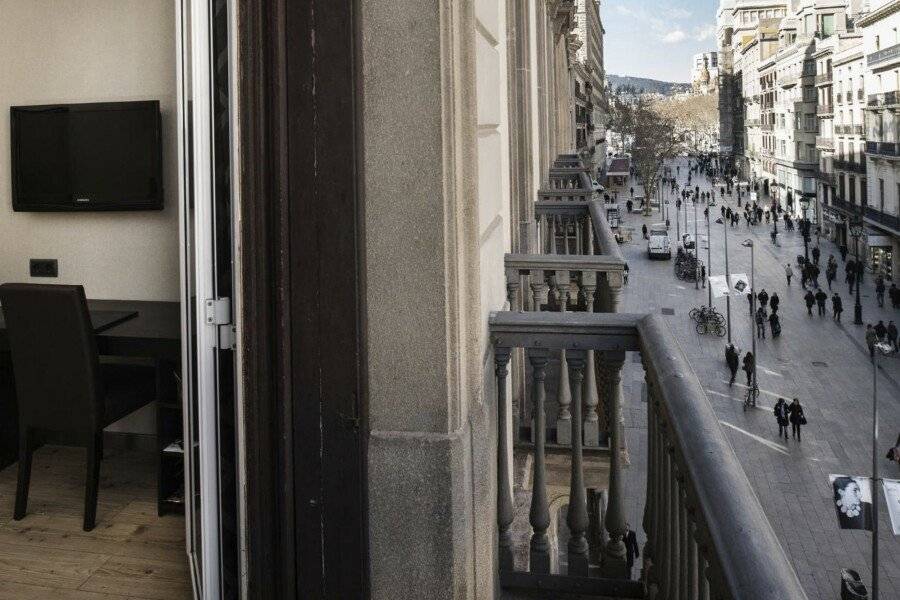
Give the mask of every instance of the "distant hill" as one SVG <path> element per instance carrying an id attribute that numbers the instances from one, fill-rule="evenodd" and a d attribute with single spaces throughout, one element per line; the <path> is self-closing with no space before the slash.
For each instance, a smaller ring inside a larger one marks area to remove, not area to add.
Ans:
<path id="1" fill-rule="evenodd" d="M 642 90 L 646 93 L 657 93 L 665 95 L 670 95 L 691 90 L 691 85 L 687 83 L 680 83 L 666 82 L 652 79 L 636 77 L 615 75 L 609 74 L 607 77 L 611 88 L 614 90 L 621 87 L 632 87 L 639 91 Z"/>

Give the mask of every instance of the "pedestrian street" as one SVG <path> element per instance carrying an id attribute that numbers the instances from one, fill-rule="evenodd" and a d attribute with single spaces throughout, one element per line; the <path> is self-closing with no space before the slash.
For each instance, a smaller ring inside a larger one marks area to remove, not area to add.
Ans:
<path id="1" fill-rule="evenodd" d="M 756 408 L 743 410 L 746 379 L 741 371 L 732 387 L 724 357 L 727 337 L 699 334 L 687 311 L 708 302 L 708 289 L 675 278 L 672 260 L 648 260 L 646 241 L 641 238 L 641 226 L 666 221 L 654 207 L 652 216 L 625 214 L 622 226 L 634 230 L 633 240 L 620 246 L 629 266 L 629 280 L 622 297 L 621 312 L 653 312 L 664 316 L 705 388 L 709 400 L 810 598 L 831 599 L 840 597 L 840 568 L 855 568 L 867 582 L 870 577 L 871 532 L 839 530 L 828 474 L 870 476 L 872 467 L 872 368 L 862 326 L 853 325 L 853 299 L 844 280 L 844 266 L 837 247 L 825 239 L 819 240 L 822 272 L 818 283 L 827 290 L 823 268 L 832 253 L 838 262 L 838 276 L 833 286 L 843 298 L 843 322 L 832 321 L 830 294 L 825 316 L 808 316 L 795 257 L 805 253 L 799 228 L 787 233 L 779 220 L 778 246 L 771 243 L 772 223 L 748 226 L 742 218 L 738 227 L 727 227 L 729 272 L 751 274 L 750 251 L 740 243 L 751 239 L 755 247 L 755 288 L 779 295 L 782 334 L 773 340 L 767 323 L 766 338 L 757 340 L 757 361 L 760 395 Z M 643 506 L 638 473 L 646 463 L 646 415 L 641 388 L 643 375 L 639 364 L 630 364 L 624 380 L 627 401 L 625 421 L 632 471 L 628 478 L 629 522 L 640 523 Z M 900 478 L 899 466 L 884 457 L 900 433 L 900 361 L 896 354 L 881 358 L 877 384 L 880 414 L 879 467 L 881 477 Z M 879 513 L 881 588 L 882 598 L 900 598 L 900 538 L 893 537 L 888 516 L 883 508 Z M 716 206 L 710 207 L 711 249 L 701 246 L 698 252 L 710 275 L 724 274 L 726 225 L 715 223 L 722 202 L 717 184 L 715 191 Z M 779 438 L 773 407 L 779 398 L 800 398 L 808 424 L 802 428 L 802 441 Z M 747 296 L 731 299 L 731 337 L 741 356 L 751 348 L 753 331 Z M 874 276 L 867 271 L 861 289 L 863 323 L 900 322 L 900 310 L 894 310 L 888 298 L 883 309 L 876 305 Z M 644 194 L 640 186 L 630 180 L 617 194 L 622 214 L 632 186 L 636 196 Z M 674 195 L 671 204 L 659 207 L 668 213 L 674 257 L 676 224 Z M 702 205 L 698 205 L 697 229 L 702 237 L 707 229 Z M 699 185 L 701 192 L 712 189 L 705 177 L 695 174 L 690 186 Z M 694 232 L 694 207 L 689 200 L 686 206 L 690 233 Z M 795 274 L 790 286 L 786 283 L 784 265 L 790 262 Z M 686 164 L 682 159 L 678 184 L 684 187 L 687 175 Z M 726 314 L 726 299 L 713 300 L 718 311 Z M 726 204 L 737 211 L 737 197 L 733 194 Z M 684 214 L 679 217 L 679 227 L 684 233 Z M 812 233 L 809 256 L 817 237 Z"/>

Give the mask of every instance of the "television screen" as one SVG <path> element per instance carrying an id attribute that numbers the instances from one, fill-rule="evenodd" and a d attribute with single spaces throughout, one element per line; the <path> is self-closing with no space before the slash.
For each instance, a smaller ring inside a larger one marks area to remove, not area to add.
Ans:
<path id="1" fill-rule="evenodd" d="M 131 210 L 163 209 L 163 193 L 161 149 L 161 121 L 158 101 L 16 107 L 11 107 L 12 159 L 12 198 L 14 211 Z"/>

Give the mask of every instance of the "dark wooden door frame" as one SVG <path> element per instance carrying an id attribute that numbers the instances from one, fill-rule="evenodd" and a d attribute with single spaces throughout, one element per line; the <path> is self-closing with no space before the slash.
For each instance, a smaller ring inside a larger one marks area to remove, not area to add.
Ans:
<path id="1" fill-rule="evenodd" d="M 249 598 L 367 598 L 365 459 L 367 420 L 365 415 L 361 203 L 359 184 L 358 94 L 356 0 L 238 0 L 239 94 L 241 196 L 242 386 L 245 415 L 248 584 Z"/>

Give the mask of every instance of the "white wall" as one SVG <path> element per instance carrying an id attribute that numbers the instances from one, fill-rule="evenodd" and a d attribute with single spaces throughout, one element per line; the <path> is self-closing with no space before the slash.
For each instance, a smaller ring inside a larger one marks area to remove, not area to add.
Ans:
<path id="1" fill-rule="evenodd" d="M 28 281 L 28 258 L 56 258 L 59 262 L 59 278 L 33 280 L 38 282 L 84 284 L 88 298 L 178 300 L 178 263 L 175 16 L 173 0 L 0 0 L 0 282 Z M 159 99 L 163 118 L 165 209 L 161 211 L 97 213 L 14 213 L 11 208 L 9 107 L 13 105 Z"/>

